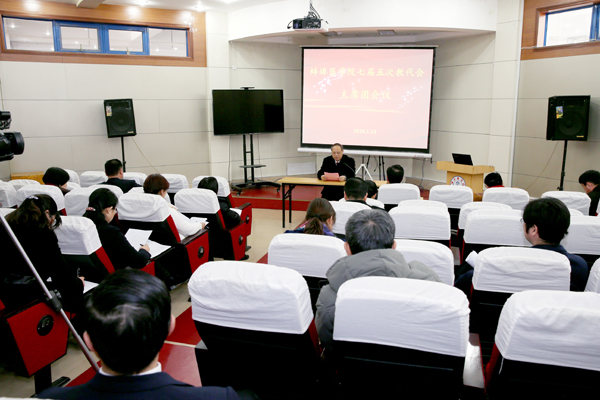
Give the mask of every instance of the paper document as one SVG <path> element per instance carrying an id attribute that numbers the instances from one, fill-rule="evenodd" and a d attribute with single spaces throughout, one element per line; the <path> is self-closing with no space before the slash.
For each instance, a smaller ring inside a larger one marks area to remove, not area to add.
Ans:
<path id="1" fill-rule="evenodd" d="M 86 280 L 84 283 L 84 289 L 83 293 L 87 293 L 90 290 L 98 286 L 98 283 L 91 282 Z"/>
<path id="2" fill-rule="evenodd" d="M 235 212 L 239 215 L 241 216 L 242 210 L 240 209 L 234 208 L 230 208 L 231 210 Z"/>
<path id="3" fill-rule="evenodd" d="M 331 173 L 325 172 L 324 175 L 326 178 L 326 180 L 330 180 L 332 181 L 337 180 L 338 180 L 338 182 L 340 177 L 338 173 Z"/>
<path id="4" fill-rule="evenodd" d="M 192 217 L 189 219 L 193 222 L 200 222 L 205 224 L 205 228 L 208 224 L 207 218 L 197 217 Z"/>
<path id="5" fill-rule="evenodd" d="M 129 229 L 125 235 L 126 238 L 133 248 L 137 250 L 142 246 L 147 243 L 152 231 L 135 229 Z"/>
<path id="6" fill-rule="evenodd" d="M 170 248 L 170 246 L 163 245 L 159 243 L 155 242 L 151 240 L 148 240 L 146 244 L 149 246 L 150 250 L 151 258 L 154 258 Z"/>

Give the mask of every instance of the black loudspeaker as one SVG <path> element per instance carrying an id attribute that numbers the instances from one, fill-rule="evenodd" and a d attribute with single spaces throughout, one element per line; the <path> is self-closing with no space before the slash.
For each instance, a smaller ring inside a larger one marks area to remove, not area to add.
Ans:
<path id="1" fill-rule="evenodd" d="M 589 120 L 590 96 L 555 96 L 549 98 L 548 109 L 547 134 L 546 140 L 566 140 L 587 141 Z"/>
<path id="2" fill-rule="evenodd" d="M 104 108 L 107 127 L 107 133 L 109 138 L 115 137 L 132 136 L 136 136 L 136 131 L 133 104 L 132 99 L 118 99 L 114 100 L 104 100 Z"/>

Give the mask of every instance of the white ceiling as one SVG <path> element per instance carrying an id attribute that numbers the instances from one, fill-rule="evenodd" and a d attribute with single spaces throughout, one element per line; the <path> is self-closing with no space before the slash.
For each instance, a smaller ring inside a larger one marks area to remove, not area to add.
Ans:
<path id="1" fill-rule="evenodd" d="M 151 8 L 179 10 L 211 11 L 226 12 L 230 12 L 257 5 L 280 1 L 282 0 L 105 0 L 102 4 L 120 5 L 139 6 Z M 77 4 L 79 0 L 41 0 L 71 4 Z M 307 0 L 307 9 L 309 4 Z"/>

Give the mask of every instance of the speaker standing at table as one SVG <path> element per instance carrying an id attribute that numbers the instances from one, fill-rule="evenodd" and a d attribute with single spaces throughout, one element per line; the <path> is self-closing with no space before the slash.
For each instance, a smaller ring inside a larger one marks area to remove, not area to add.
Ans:
<path id="1" fill-rule="evenodd" d="M 325 158 L 320 169 L 317 174 L 319 179 L 324 180 L 328 179 L 323 175 L 326 173 L 339 173 L 339 181 L 344 181 L 355 176 L 355 163 L 354 159 L 343 154 L 343 145 L 336 143 L 331 146 L 332 155 Z M 343 186 L 325 186 L 321 193 L 323 198 L 332 201 L 337 201 L 344 197 L 344 193 Z"/>

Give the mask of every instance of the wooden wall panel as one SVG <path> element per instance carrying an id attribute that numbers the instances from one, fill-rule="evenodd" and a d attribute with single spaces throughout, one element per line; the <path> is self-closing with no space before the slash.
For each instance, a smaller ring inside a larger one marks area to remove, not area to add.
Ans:
<path id="1" fill-rule="evenodd" d="M 521 59 L 525 60 L 561 57 L 594 54 L 600 54 L 600 42 L 579 43 L 574 44 L 544 47 L 537 47 L 538 29 L 538 24 L 540 16 L 551 10 L 563 8 L 568 8 L 599 3 L 600 1 L 583 1 L 561 0 L 524 0 L 523 26 Z"/>
<path id="2" fill-rule="evenodd" d="M 188 44 L 190 57 L 185 58 L 175 57 L 124 55 L 79 54 L 75 53 L 50 53 L 43 52 L 7 50 L 2 39 L 0 49 L 0 61 L 22 61 L 68 63 L 146 65 L 201 67 L 207 67 L 206 54 L 206 40 L 205 13 L 187 11 L 156 9 L 133 6 L 101 5 L 95 9 L 78 8 L 74 5 L 41 1 L 0 0 L 0 16 L 71 20 L 93 22 L 163 27 L 168 28 L 181 28 L 188 29 Z M 0 34 L 4 37 L 4 33 L 0 30 Z"/>

